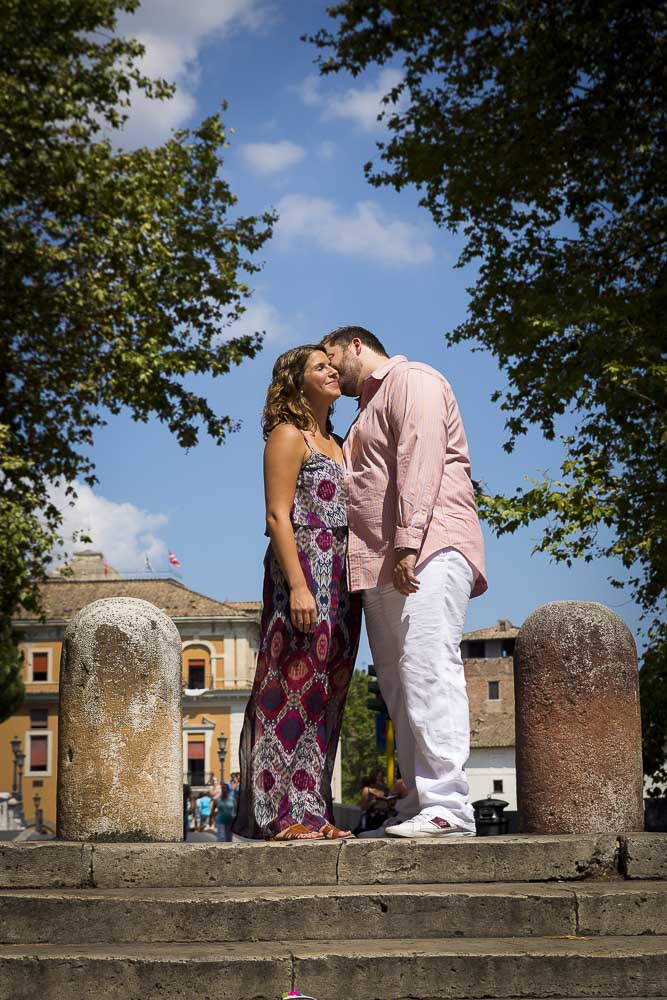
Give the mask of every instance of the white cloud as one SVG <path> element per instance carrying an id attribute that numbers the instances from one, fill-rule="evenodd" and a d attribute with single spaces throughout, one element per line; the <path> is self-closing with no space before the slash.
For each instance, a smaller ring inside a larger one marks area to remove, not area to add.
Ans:
<path id="1" fill-rule="evenodd" d="M 237 29 L 259 30 L 270 18 L 269 7 L 261 0 L 197 0 L 193 3 L 185 3 L 181 0 L 144 0 L 134 14 L 123 14 L 118 18 L 118 35 L 137 38 L 147 49 L 139 68 L 150 77 L 163 78 L 178 85 L 175 97 L 168 101 L 149 101 L 141 93 L 133 92 L 130 117 L 122 134 L 114 133 L 114 140 L 129 148 L 141 145 L 153 145 L 166 140 L 172 129 L 182 126 L 194 112 L 196 104 L 194 93 L 199 77 L 198 53 L 203 44 L 219 38 Z"/>
<path id="2" fill-rule="evenodd" d="M 303 102 L 308 106 L 320 107 L 324 118 L 339 118 L 351 120 L 367 131 L 373 131 L 382 126 L 377 117 L 383 110 L 390 113 L 397 108 L 394 104 L 384 105 L 381 100 L 401 81 L 402 75 L 397 69 L 385 68 L 380 73 L 376 82 L 357 87 L 351 87 L 339 94 L 323 93 L 321 78 L 315 75 L 309 75 L 297 89 Z"/>
<path id="3" fill-rule="evenodd" d="M 265 342 L 272 341 L 279 341 L 285 339 L 291 328 L 272 304 L 260 297 L 253 297 L 242 316 L 225 330 L 225 338 L 247 335 L 265 332 Z"/>
<path id="4" fill-rule="evenodd" d="M 432 247 L 416 225 L 389 218 L 376 204 L 370 201 L 358 202 L 352 211 L 345 214 L 330 200 L 298 194 L 290 194 L 281 199 L 276 207 L 279 217 L 275 235 L 284 243 L 299 238 L 317 245 L 325 250 L 377 260 L 391 265 L 415 265 L 430 262 L 433 257 Z"/>
<path id="5" fill-rule="evenodd" d="M 333 159 L 337 151 L 337 147 L 334 142 L 327 140 L 320 143 L 317 148 L 317 154 L 320 159 L 325 161 L 329 161 Z"/>
<path id="6" fill-rule="evenodd" d="M 306 154 L 304 148 L 289 141 L 284 140 L 277 142 L 263 142 L 249 143 L 240 147 L 240 153 L 246 163 L 257 173 L 265 175 L 279 172 L 302 161 Z"/>
<path id="7" fill-rule="evenodd" d="M 166 543 L 158 536 L 168 522 L 168 515 L 161 513 L 151 513 L 128 503 L 117 503 L 97 494 L 86 484 L 76 483 L 75 488 L 78 497 L 71 507 L 64 487 L 54 487 L 51 492 L 51 498 L 54 504 L 63 514 L 62 536 L 65 541 L 64 557 L 70 556 L 74 550 L 83 547 L 101 551 L 109 565 L 121 571 L 144 570 L 144 559 L 147 554 L 155 571 L 168 568 Z M 91 537 L 92 543 L 72 543 L 73 532 L 83 533 Z"/>

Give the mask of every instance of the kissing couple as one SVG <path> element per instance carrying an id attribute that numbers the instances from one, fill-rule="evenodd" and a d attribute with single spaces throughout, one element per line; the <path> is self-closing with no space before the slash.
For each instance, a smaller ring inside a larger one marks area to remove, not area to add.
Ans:
<path id="1" fill-rule="evenodd" d="M 260 648 L 252 693 L 246 710 L 240 745 L 241 784 L 234 832 L 238 837 L 281 841 L 331 839 L 352 836 L 333 824 L 331 782 L 345 702 L 358 648 L 362 608 L 380 689 L 394 725 L 399 767 L 408 793 L 398 801 L 398 815 L 385 823 L 380 835 L 436 838 L 476 832 L 464 766 L 469 754 L 468 698 L 460 648 L 468 601 L 486 590 L 483 541 L 473 493 L 468 448 L 458 404 L 448 382 L 437 370 L 399 355 L 389 357 L 381 342 L 365 328 L 352 326 L 335 329 L 320 342 L 288 349 L 275 363 L 263 413 L 266 531 L 270 540 L 265 559 Z M 344 440 L 333 432 L 330 411 L 341 394 L 358 398 L 358 413 Z"/>

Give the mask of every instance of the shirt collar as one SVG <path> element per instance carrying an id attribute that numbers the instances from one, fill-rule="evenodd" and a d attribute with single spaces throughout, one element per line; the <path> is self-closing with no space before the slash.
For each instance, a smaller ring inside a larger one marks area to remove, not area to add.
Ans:
<path id="1" fill-rule="evenodd" d="M 389 373 L 397 364 L 407 361 L 406 357 L 402 355 L 395 355 L 390 358 L 383 364 L 366 377 L 362 385 L 362 390 L 359 399 L 359 408 L 363 410 L 373 397 L 379 388 L 382 382 Z"/>

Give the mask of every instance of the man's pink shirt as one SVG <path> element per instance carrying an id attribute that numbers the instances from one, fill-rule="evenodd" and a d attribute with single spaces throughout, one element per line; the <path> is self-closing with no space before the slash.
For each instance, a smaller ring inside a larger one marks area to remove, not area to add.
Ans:
<path id="1" fill-rule="evenodd" d="M 475 577 L 472 596 L 479 596 L 487 589 L 483 540 L 471 483 L 468 447 L 459 408 L 449 383 L 437 370 L 399 355 L 393 357 L 365 379 L 359 403 L 359 412 L 343 445 L 349 526 L 348 559 L 348 586 L 354 591 L 391 583 L 395 549 L 404 547 L 418 549 L 417 568 L 433 555 L 448 546 L 457 549 L 470 563 Z"/>

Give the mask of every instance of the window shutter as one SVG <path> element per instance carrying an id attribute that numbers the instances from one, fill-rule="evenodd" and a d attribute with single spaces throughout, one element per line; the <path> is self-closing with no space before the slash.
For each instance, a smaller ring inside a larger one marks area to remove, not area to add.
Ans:
<path id="1" fill-rule="evenodd" d="M 205 760 L 205 746 L 204 742 L 198 741 L 193 741 L 188 743 L 188 761 L 199 760 Z"/>
<path id="2" fill-rule="evenodd" d="M 36 652 L 32 654 L 32 672 L 33 680 L 47 680 L 48 676 L 48 654 L 45 652 Z"/>
<path id="3" fill-rule="evenodd" d="M 48 740 L 47 736 L 33 736 L 30 737 L 30 770 L 46 770 L 47 766 L 47 758 Z"/>

